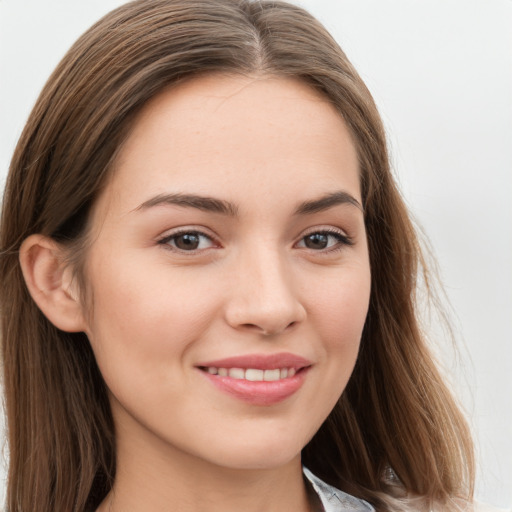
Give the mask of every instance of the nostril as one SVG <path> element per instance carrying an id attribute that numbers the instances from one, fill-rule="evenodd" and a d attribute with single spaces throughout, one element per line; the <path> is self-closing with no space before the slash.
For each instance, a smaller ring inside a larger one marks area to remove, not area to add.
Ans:
<path id="1" fill-rule="evenodd" d="M 251 330 L 262 331 L 263 329 L 258 326 L 259 325 L 248 323 L 244 323 L 246 324 L 242 324 L 241 327 L 246 329 Z"/>
<path id="2" fill-rule="evenodd" d="M 296 321 L 292 321 L 287 325 L 284 328 L 280 327 L 281 326 L 271 329 L 260 328 L 257 326 L 253 326 L 255 327 L 260 330 L 261 330 L 263 335 L 266 336 L 270 336 L 274 335 L 279 334 L 295 326 L 297 323 Z"/>

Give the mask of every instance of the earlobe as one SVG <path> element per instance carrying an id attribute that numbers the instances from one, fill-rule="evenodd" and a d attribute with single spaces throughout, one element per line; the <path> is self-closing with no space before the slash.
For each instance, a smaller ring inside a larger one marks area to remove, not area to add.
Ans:
<path id="1" fill-rule="evenodd" d="M 63 248 L 56 242 L 50 238 L 36 234 L 28 237 L 21 245 L 19 257 L 24 278 L 31 296 L 45 316 L 59 329 L 69 332 L 78 332 L 86 330 L 83 311 L 78 292 L 74 287 L 71 270 L 65 263 Z"/>

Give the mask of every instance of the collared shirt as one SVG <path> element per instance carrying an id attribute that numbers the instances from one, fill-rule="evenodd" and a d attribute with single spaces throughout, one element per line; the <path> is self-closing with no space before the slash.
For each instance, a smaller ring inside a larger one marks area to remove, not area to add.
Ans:
<path id="1" fill-rule="evenodd" d="M 323 506 L 325 512 L 339 512 L 343 511 L 362 512 L 374 512 L 375 510 L 372 506 L 365 501 L 349 495 L 324 482 L 312 473 L 307 468 L 303 467 L 303 472 L 308 481 L 310 482 L 314 490 L 317 494 Z"/>
<path id="2" fill-rule="evenodd" d="M 340 512 L 344 511 L 361 512 L 375 512 L 375 508 L 365 501 L 354 497 L 326 483 L 312 473 L 307 468 L 303 467 L 303 472 L 305 476 L 318 496 L 323 506 L 324 512 Z M 461 512 L 512 512 L 512 510 L 497 508 L 476 501 L 460 508 Z"/>

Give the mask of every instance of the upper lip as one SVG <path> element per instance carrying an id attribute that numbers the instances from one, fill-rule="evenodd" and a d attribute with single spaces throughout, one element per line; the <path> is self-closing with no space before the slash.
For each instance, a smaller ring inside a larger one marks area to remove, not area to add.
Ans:
<path id="1" fill-rule="evenodd" d="M 271 369 L 294 368 L 297 370 L 304 367 L 311 366 L 312 362 L 305 358 L 291 353 L 278 353 L 274 354 L 251 354 L 231 357 L 203 362 L 197 365 L 199 367 L 234 368 L 271 370 Z"/>

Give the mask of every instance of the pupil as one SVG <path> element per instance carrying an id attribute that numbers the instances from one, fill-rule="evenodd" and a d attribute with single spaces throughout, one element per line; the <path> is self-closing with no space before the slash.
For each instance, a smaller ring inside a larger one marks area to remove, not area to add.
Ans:
<path id="1" fill-rule="evenodd" d="M 195 234 L 184 234 L 178 236 L 175 241 L 176 246 L 180 249 L 187 250 L 192 250 L 196 249 L 199 245 L 199 236 Z"/>
<path id="2" fill-rule="evenodd" d="M 323 249 L 327 247 L 328 241 L 328 235 L 320 233 L 316 233 L 306 236 L 305 243 L 306 247 L 314 249 Z"/>

